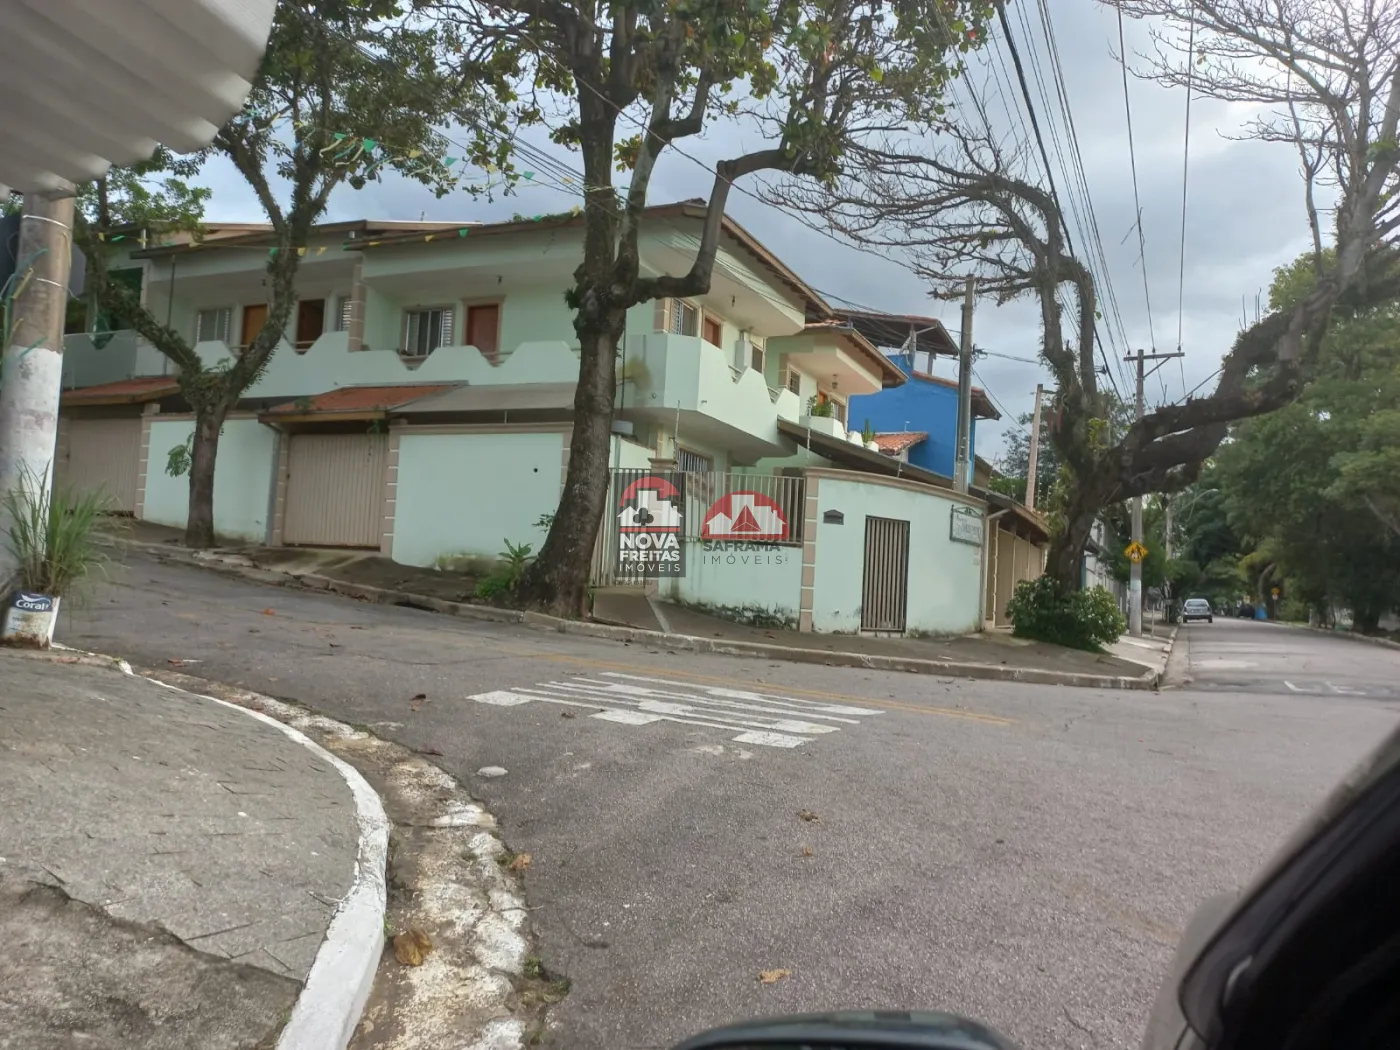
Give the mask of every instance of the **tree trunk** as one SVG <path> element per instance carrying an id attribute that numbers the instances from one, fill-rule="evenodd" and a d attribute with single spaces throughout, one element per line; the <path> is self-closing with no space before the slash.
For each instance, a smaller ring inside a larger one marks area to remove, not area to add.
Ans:
<path id="1" fill-rule="evenodd" d="M 556 615 L 574 617 L 584 615 L 594 547 L 609 488 L 610 440 L 614 404 L 617 347 L 625 324 L 625 310 L 608 310 L 600 324 L 579 327 L 580 340 L 594 352 L 582 354 L 579 380 L 574 405 L 574 419 L 566 481 L 551 528 L 537 560 L 529 568 L 517 591 L 521 601 Z"/>
<path id="2" fill-rule="evenodd" d="M 206 549 L 215 546 L 213 506 L 215 468 L 219 438 L 228 410 L 228 404 L 219 403 L 197 412 L 189 473 L 189 499 L 185 545 L 197 549 Z"/>
<path id="3" fill-rule="evenodd" d="M 1047 557 L 1045 573 L 1058 581 L 1062 588 L 1068 591 L 1078 591 L 1083 587 L 1084 548 L 1090 537 L 1095 519 L 1104 505 L 1101 499 L 1091 498 L 1081 490 L 1075 490 L 1065 511 L 1064 529 L 1052 540 Z"/>

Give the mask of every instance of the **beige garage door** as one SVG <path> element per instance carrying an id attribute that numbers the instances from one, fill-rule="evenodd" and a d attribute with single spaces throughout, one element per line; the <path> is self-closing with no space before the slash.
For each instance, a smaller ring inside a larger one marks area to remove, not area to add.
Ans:
<path id="1" fill-rule="evenodd" d="M 63 440 L 58 443 L 60 454 L 55 463 L 55 480 L 60 484 L 70 484 L 84 493 L 101 489 L 112 499 L 111 510 L 134 514 L 136 506 L 141 438 L 141 419 L 132 417 L 116 419 L 64 419 L 61 423 Z"/>
<path id="2" fill-rule="evenodd" d="M 368 434 L 345 434 L 329 435 L 301 434 L 290 437 L 288 474 L 283 542 L 289 544 L 361 547 L 379 547 L 382 528 L 382 502 L 387 463 L 388 435 Z"/>

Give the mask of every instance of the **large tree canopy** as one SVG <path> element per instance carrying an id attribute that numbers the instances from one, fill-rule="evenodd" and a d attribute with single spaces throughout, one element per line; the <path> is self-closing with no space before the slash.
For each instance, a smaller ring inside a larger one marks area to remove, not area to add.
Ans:
<path id="1" fill-rule="evenodd" d="M 1380 468 L 1396 449 L 1385 430 L 1400 414 L 1400 297 L 1355 311 L 1342 307 L 1308 370 L 1307 385 L 1299 400 L 1274 413 L 1240 424 L 1218 454 L 1215 477 L 1233 529 L 1264 555 L 1293 597 L 1326 616 L 1333 605 L 1351 609 L 1358 628 L 1372 630 L 1381 616 L 1400 605 L 1400 532 L 1388 518 L 1397 490 L 1395 475 Z M 1308 263 L 1279 271 L 1272 294 L 1280 308 L 1308 294 L 1312 279 Z"/>
<path id="2" fill-rule="evenodd" d="M 986 125 L 958 124 L 933 144 L 889 136 L 882 147 L 864 152 L 864 174 L 822 186 L 786 186 L 782 200 L 808 209 L 854 240 L 898 248 L 939 294 L 950 294 L 970 275 L 998 301 L 1029 295 L 1039 304 L 1043 325 L 1041 355 L 1056 381 L 1059 425 L 1051 435 L 1071 474 L 1063 530 L 1052 545 L 1047 569 L 1067 587 L 1078 587 L 1084 539 L 1104 507 L 1131 497 L 1190 485 L 1233 421 L 1268 413 L 1297 398 L 1337 301 L 1355 284 L 1370 290 L 1368 256 L 1400 229 L 1400 6 L 1330 0 L 1104 0 L 1128 16 L 1153 18 L 1159 46 L 1142 75 L 1216 99 L 1254 103 L 1260 114 L 1245 131 L 1256 138 L 1289 144 L 1303 157 L 1302 209 L 1315 238 L 1307 293 L 1241 334 L 1225 355 L 1213 392 L 1159 407 L 1115 434 L 1108 425 L 1110 410 L 1095 374 L 1097 294 L 1091 269 L 1069 251 L 1065 217 L 1055 196 L 1027 173 L 1029 166 Z M 1321 219 L 1323 197 L 1334 202 L 1332 223 Z"/>
<path id="3" fill-rule="evenodd" d="M 943 115 L 942 92 L 957 68 L 956 55 L 979 43 L 990 0 L 564 0 L 428 0 L 427 5 L 466 42 L 469 61 L 490 63 L 512 86 L 501 97 L 521 124 L 547 124 L 555 140 L 581 153 L 583 172 L 584 253 L 568 297 L 582 354 L 567 479 L 557 514 L 538 558 L 522 583 L 521 598 L 567 615 L 580 613 L 607 487 L 609 439 L 616 385 L 616 353 L 628 308 L 655 298 L 704 295 L 709 289 L 726 203 L 735 182 L 763 170 L 828 184 L 849 175 L 855 144 L 902 129 L 925 134 Z M 706 219 L 687 273 L 642 275 L 638 254 L 639 230 L 658 159 L 726 121 L 741 129 L 746 148 L 714 165 Z"/>
<path id="4" fill-rule="evenodd" d="M 213 543 L 213 481 L 219 437 L 227 413 L 264 370 L 282 340 L 296 302 L 295 280 L 308 240 L 336 188 L 347 183 L 358 189 L 388 167 L 442 190 L 452 178 L 441 161 L 448 147 L 438 128 L 455 120 L 477 127 L 470 153 L 481 164 L 500 157 L 502 146 L 488 124 L 494 109 L 482 87 L 490 72 L 460 66 L 458 40 L 415 14 L 413 0 L 280 0 L 263 62 L 242 113 L 219 131 L 209 152 L 175 159 L 162 151 L 147 165 L 112 173 L 81 192 L 80 228 L 103 309 L 114 325 L 134 329 L 174 363 L 181 391 L 195 412 L 186 543 L 203 548 Z M 197 229 L 207 194 L 188 183 L 211 154 L 224 157 L 252 189 L 272 229 L 267 266 L 268 313 L 257 336 L 223 362 L 205 362 L 194 349 L 194 333 L 178 331 L 151 315 L 129 284 L 104 278 L 116 237 L 129 226 Z"/>

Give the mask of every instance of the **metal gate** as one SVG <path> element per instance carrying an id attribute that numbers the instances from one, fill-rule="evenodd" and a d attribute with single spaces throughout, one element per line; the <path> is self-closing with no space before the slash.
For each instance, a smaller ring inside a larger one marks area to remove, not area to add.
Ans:
<path id="1" fill-rule="evenodd" d="M 613 469 L 610 473 L 608 497 L 603 509 L 592 561 L 591 582 L 596 587 L 628 586 L 645 587 L 654 580 L 631 574 L 618 574 L 619 509 L 623 493 L 631 483 L 656 472 L 643 469 Z"/>
<path id="2" fill-rule="evenodd" d="M 290 544 L 379 548 L 383 525 L 383 499 L 387 465 L 388 437 L 381 434 L 297 434 L 290 437 L 283 543 Z"/>
<path id="3" fill-rule="evenodd" d="M 110 498 L 109 511 L 132 514 L 136 507 L 141 447 L 141 421 L 139 417 L 101 419 L 63 419 L 60 424 L 64 439 L 58 443 L 62 453 L 55 462 L 55 480 L 60 484 L 67 484 L 84 493 L 101 491 Z"/>
<path id="4" fill-rule="evenodd" d="M 867 516 L 866 521 L 864 566 L 861 614 L 861 629 L 867 631 L 902 632 L 906 629 L 910 525 L 909 521 Z"/>

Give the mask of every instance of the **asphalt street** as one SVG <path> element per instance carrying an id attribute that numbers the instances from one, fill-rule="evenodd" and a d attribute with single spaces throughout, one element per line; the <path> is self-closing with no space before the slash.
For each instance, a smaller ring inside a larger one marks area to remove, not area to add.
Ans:
<path id="1" fill-rule="evenodd" d="M 496 812 L 509 847 L 534 857 L 525 883 L 546 966 L 571 978 L 571 994 L 554 1010 L 550 1046 L 570 1050 L 664 1047 L 699 1029 L 748 1016 L 817 1009 L 889 1007 L 943 1008 L 982 1019 L 1028 1049 L 1135 1046 L 1180 928 L 1201 898 L 1244 882 L 1336 780 L 1395 724 L 1400 707 L 1371 695 L 1292 690 L 1302 679 L 1335 682 L 1399 680 L 1400 653 L 1267 625 L 1216 622 L 1189 627 L 1194 684 L 1157 693 L 1078 690 L 791 664 L 649 649 L 268 587 L 132 555 L 125 574 L 59 623 L 60 641 L 289 698 L 431 753 Z M 1246 650 L 1289 660 L 1286 674 Z M 484 766 L 505 767 L 504 777 L 478 777 Z"/>
<path id="2" fill-rule="evenodd" d="M 1183 627 L 1176 659 L 1184 657 L 1183 675 L 1195 689 L 1307 696 L 1323 698 L 1367 698 L 1380 701 L 1400 701 L 1400 650 L 1292 626 L 1217 617 L 1213 623 L 1193 622 Z"/>

